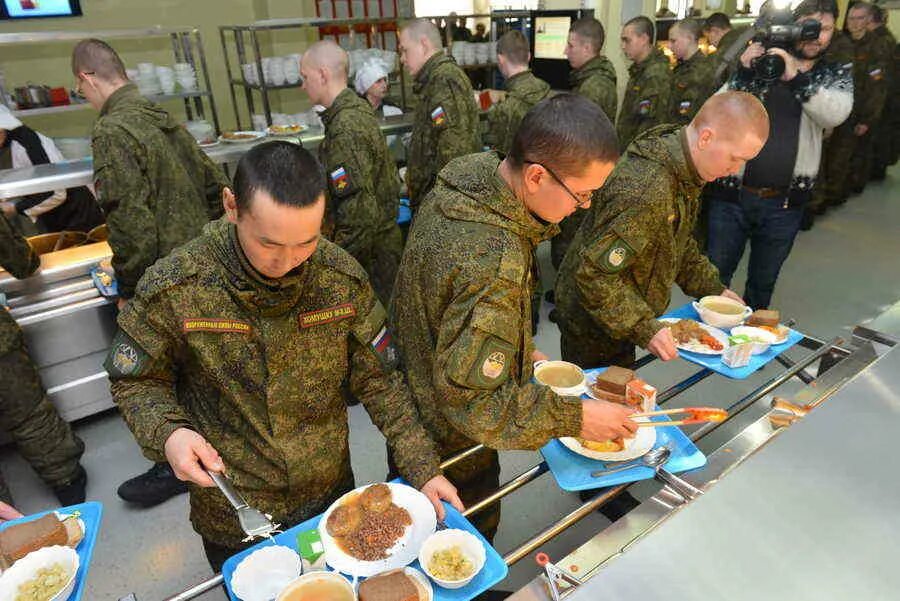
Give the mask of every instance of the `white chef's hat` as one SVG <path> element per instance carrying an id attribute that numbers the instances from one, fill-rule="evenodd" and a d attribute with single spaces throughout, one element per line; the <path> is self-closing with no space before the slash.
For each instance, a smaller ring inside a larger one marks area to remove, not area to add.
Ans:
<path id="1" fill-rule="evenodd" d="M 11 111 L 4 105 L 0 103 L 0 129 L 7 130 L 12 130 L 21 126 L 22 122 L 12 115 Z"/>
<path id="2" fill-rule="evenodd" d="M 355 88 L 358 94 L 364 95 L 373 84 L 379 80 L 388 76 L 388 73 L 381 61 L 368 61 L 358 68 L 355 78 Z"/>

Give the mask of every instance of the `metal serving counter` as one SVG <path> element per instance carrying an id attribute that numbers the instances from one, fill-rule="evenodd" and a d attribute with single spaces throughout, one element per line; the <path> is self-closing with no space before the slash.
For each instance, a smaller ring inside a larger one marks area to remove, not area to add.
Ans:
<path id="1" fill-rule="evenodd" d="M 749 458 L 696 501 L 690 503 L 608 565 L 567 598 L 573 601 L 613 598 L 622 599 L 699 601 L 713 599 L 778 601 L 864 599 L 869 601 L 897 599 L 900 594 L 900 572 L 896 568 L 900 523 L 898 516 L 900 481 L 893 472 L 892 444 L 900 427 L 900 349 L 895 347 L 833 395 L 831 399 Z"/>
<path id="2" fill-rule="evenodd" d="M 0 171 L 0 199 L 14 198 L 35 193 L 77 186 L 93 184 L 92 159 L 83 159 L 73 161 Z M 249 148 L 257 144 L 275 139 L 299 139 L 305 147 L 316 147 L 324 137 L 323 129 L 319 128 L 292 137 L 264 138 L 258 142 L 246 143 L 222 143 L 204 150 L 216 164 L 236 163 Z M 412 130 L 413 117 L 412 113 L 382 119 L 381 130 L 387 136 L 401 133 Z"/>

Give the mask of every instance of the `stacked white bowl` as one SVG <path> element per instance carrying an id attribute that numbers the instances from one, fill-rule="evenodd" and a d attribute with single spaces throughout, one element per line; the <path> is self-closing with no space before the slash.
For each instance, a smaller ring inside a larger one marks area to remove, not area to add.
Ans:
<path id="1" fill-rule="evenodd" d="M 251 117 L 252 126 L 254 131 L 260 131 L 264 132 L 267 128 L 267 122 L 264 114 L 253 114 Z"/>
<path id="2" fill-rule="evenodd" d="M 287 84 L 295 84 L 299 83 L 301 79 L 300 70 L 300 64 L 303 54 L 297 53 L 283 57 L 283 62 L 285 78 Z"/>
<path id="3" fill-rule="evenodd" d="M 244 78 L 247 83 L 251 85 L 259 85 L 260 81 L 259 72 L 256 63 L 247 63 L 242 65 L 242 70 Z"/>
<path id="4" fill-rule="evenodd" d="M 463 65 L 468 64 L 466 59 L 468 58 L 469 52 L 468 48 L 471 44 L 468 42 L 460 41 L 452 42 L 451 50 L 451 54 L 458 64 Z"/>
<path id="5" fill-rule="evenodd" d="M 157 76 L 155 67 L 153 63 L 146 62 L 144 63 L 139 63 L 137 77 L 135 82 L 138 87 L 141 94 L 147 96 L 160 95 L 162 91 L 159 80 Z"/>
<path id="6" fill-rule="evenodd" d="M 165 66 L 156 66 L 156 74 L 163 94 L 171 95 L 175 92 L 176 84 L 175 74 L 173 68 Z"/>
<path id="7" fill-rule="evenodd" d="M 179 85 L 184 92 L 192 92 L 198 89 L 196 74 L 192 65 L 188 63 L 176 63 L 174 66 L 174 71 L 176 79 Z"/>
<path id="8" fill-rule="evenodd" d="M 472 44 L 474 52 L 475 62 L 479 64 L 485 64 L 490 62 L 490 43 L 476 43 Z"/>

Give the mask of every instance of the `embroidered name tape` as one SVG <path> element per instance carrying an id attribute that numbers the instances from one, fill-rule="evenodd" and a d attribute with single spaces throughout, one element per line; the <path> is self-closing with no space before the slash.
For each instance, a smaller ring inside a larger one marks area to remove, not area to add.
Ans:
<path id="1" fill-rule="evenodd" d="M 356 315 L 356 311 L 354 307 L 350 302 L 332 307 L 304 313 L 299 315 L 299 324 L 301 328 L 306 328 L 329 323 L 349 318 Z"/>
<path id="2" fill-rule="evenodd" d="M 247 334 L 251 332 L 252 328 L 250 324 L 239 320 L 215 318 L 189 318 L 183 320 L 182 326 L 185 333 L 194 332 L 239 333 Z"/>

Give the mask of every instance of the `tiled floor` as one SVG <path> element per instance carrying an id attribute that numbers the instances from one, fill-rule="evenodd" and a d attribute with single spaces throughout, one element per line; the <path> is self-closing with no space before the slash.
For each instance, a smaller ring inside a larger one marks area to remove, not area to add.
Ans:
<path id="1" fill-rule="evenodd" d="M 870 186 L 864 194 L 820 220 L 811 232 L 801 233 L 792 254 L 784 268 L 773 303 L 786 316 L 796 318 L 799 329 L 824 339 L 848 333 L 850 327 L 871 318 L 900 297 L 900 198 L 900 168 L 893 169 L 887 182 Z M 134 591 L 139 601 L 155 601 L 173 595 L 211 575 L 198 539 L 187 521 L 187 496 L 182 496 L 150 510 L 129 508 L 114 495 L 118 483 L 148 467 L 119 416 L 113 412 L 78 422 L 76 429 L 88 444 L 84 462 L 90 475 L 89 498 L 104 502 L 105 515 L 85 599 L 115 599 Z M 503 519 L 495 544 L 503 554 L 580 504 L 576 496 L 559 491 L 551 475 L 545 475 L 503 501 Z M 385 473 L 383 441 L 362 410 L 358 407 L 350 410 L 353 465 L 359 483 L 382 479 Z M 0 462 L 23 513 L 54 507 L 54 499 L 16 453 L 9 447 L 0 451 Z M 675 400 L 674 404 L 705 404 L 726 406 L 777 373 L 771 366 L 748 380 L 736 383 L 714 375 Z M 593 535 L 608 523 L 596 513 L 541 548 L 557 558 Z M 697 370 L 691 364 L 678 360 L 665 365 L 654 363 L 641 373 L 662 390 Z M 540 461 L 539 454 L 531 452 L 502 453 L 504 481 Z M 514 566 L 501 588 L 514 591 L 537 572 L 533 562 L 525 560 Z M 536 342 L 550 357 L 559 357 L 558 330 L 544 318 Z M 224 599 L 223 593 L 214 590 L 201 599 Z M 672 302 L 675 307 L 687 300 L 676 290 Z M 539 253 L 549 275 L 548 248 Z M 742 290 L 743 265 L 736 279 L 736 288 Z M 641 493 L 652 493 L 651 483 Z"/>

